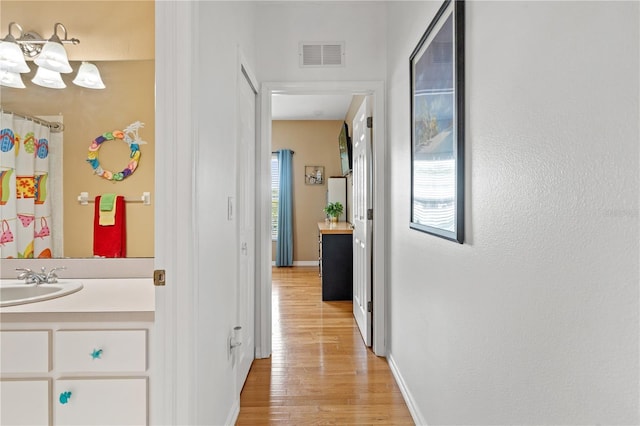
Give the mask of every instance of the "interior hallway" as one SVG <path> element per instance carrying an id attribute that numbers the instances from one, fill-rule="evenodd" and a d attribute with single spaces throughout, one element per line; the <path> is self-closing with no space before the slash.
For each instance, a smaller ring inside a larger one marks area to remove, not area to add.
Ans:
<path id="1" fill-rule="evenodd" d="M 236 425 L 283 424 L 337 424 L 341 425 L 362 424 L 414 424 L 385 358 L 377 358 L 363 343 L 353 318 L 351 302 L 321 302 L 321 283 L 316 267 L 294 267 L 289 268 L 273 268 L 272 310 L 273 314 L 273 352 L 271 358 L 255 360 L 241 394 L 241 410 Z"/>

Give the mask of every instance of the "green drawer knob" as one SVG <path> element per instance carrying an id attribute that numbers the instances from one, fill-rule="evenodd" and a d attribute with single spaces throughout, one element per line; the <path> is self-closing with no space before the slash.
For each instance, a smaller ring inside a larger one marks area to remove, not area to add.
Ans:
<path id="1" fill-rule="evenodd" d="M 90 355 L 94 361 L 96 359 L 101 359 L 101 358 L 103 351 L 102 349 L 94 349 Z"/>

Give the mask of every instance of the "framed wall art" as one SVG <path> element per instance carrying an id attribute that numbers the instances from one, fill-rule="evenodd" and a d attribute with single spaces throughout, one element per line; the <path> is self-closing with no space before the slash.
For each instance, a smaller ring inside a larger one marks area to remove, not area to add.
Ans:
<path id="1" fill-rule="evenodd" d="M 312 185 L 322 185 L 324 182 L 324 166 L 305 166 L 305 184 Z"/>
<path id="2" fill-rule="evenodd" d="M 410 228 L 462 243 L 464 239 L 464 105 L 464 1 L 447 0 L 441 7 L 418 43 L 410 58 L 411 140 L 411 195 Z"/>

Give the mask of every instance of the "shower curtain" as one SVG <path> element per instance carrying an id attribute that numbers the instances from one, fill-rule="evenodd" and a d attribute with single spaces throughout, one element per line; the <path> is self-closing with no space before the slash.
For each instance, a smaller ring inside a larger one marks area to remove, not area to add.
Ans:
<path id="1" fill-rule="evenodd" d="M 0 112 L 0 175 L 1 179 L 0 200 L 0 258 L 52 258 L 52 240 L 53 224 L 52 217 L 51 198 L 49 192 L 49 152 L 50 128 L 28 119 L 22 118 L 6 112 Z"/>

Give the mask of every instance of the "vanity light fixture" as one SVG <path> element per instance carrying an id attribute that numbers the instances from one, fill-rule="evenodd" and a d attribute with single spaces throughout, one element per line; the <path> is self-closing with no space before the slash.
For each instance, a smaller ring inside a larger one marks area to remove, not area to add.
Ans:
<path id="1" fill-rule="evenodd" d="M 19 38 L 21 38 L 23 34 L 22 28 L 18 23 L 13 22 L 9 24 L 9 31 L 6 37 L 0 41 L 0 69 L 14 73 L 22 73 L 29 72 L 29 67 L 27 65 L 20 47 L 17 41 L 11 32 L 13 26 L 17 27 L 20 32 Z"/>
<path id="2" fill-rule="evenodd" d="M 73 81 L 74 84 L 83 87 L 93 89 L 104 89 L 105 86 L 101 79 L 99 71 L 95 64 L 87 62 L 83 62 L 80 66 L 76 77 Z"/>
<path id="3" fill-rule="evenodd" d="M 66 88 L 66 85 L 63 81 L 59 72 L 48 69 L 41 66 L 37 69 L 35 77 L 31 80 L 33 83 L 43 87 L 58 89 Z"/>
<path id="4" fill-rule="evenodd" d="M 20 88 L 25 87 L 20 74 L 30 72 L 24 57 L 34 58 L 34 63 L 39 66 L 32 83 L 45 87 L 59 89 L 66 87 L 59 73 L 72 73 L 72 68 L 68 60 L 64 44 L 78 45 L 81 41 L 76 38 L 68 38 L 67 29 L 62 23 L 55 23 L 53 35 L 49 39 L 45 39 L 35 32 L 24 32 L 22 26 L 15 22 L 10 22 L 7 36 L 0 41 L 0 85 L 9 87 Z M 82 62 L 77 75 L 73 83 L 79 86 L 92 89 L 105 89 L 97 67 L 87 62 Z M 11 31 L 15 28 L 19 31 L 19 37 L 15 38 Z M 63 35 L 62 40 L 58 34 L 59 29 Z"/>
<path id="5" fill-rule="evenodd" d="M 19 73 L 7 71 L 8 70 L 0 70 L 0 85 L 15 88 L 26 88 Z"/>
<path id="6" fill-rule="evenodd" d="M 61 73 L 71 73 L 72 69 L 69 63 L 66 50 L 62 44 L 62 40 L 57 36 L 57 29 L 61 27 L 64 32 L 64 39 L 68 41 L 66 27 L 60 23 L 56 23 L 54 26 L 54 33 L 49 40 L 47 40 L 37 57 L 34 59 L 34 63 L 40 67 L 43 68 Z M 73 40 L 68 40 L 72 43 L 73 43 Z"/>

